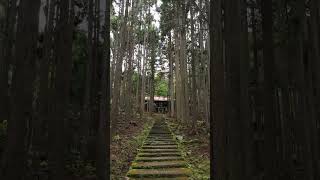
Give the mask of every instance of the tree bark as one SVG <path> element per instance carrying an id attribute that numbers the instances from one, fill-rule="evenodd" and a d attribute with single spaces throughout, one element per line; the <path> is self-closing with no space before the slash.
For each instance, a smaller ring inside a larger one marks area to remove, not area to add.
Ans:
<path id="1" fill-rule="evenodd" d="M 225 73 L 224 71 L 225 67 L 223 55 L 223 49 L 222 26 L 222 17 L 221 0 L 215 1 L 210 1 L 210 41 L 211 45 L 210 52 L 210 96 L 210 104 L 211 102 L 210 111 L 210 122 L 211 136 L 210 134 L 211 142 L 211 151 L 213 158 L 211 166 L 210 165 L 212 176 L 211 174 L 212 179 L 217 179 L 224 180 L 227 178 L 226 155 L 226 132 L 225 109 Z"/>
<path id="2" fill-rule="evenodd" d="M 277 175 L 278 163 L 275 157 L 277 157 L 276 146 L 277 148 L 276 139 L 276 129 L 275 118 L 276 120 L 274 105 L 275 107 L 274 96 L 275 92 L 275 88 L 274 86 L 275 82 L 275 78 L 273 73 L 273 69 L 275 68 L 273 44 L 273 30 L 272 5 L 272 1 L 261 0 L 262 14 L 262 20 L 263 42 L 263 53 L 264 75 L 264 82 L 263 86 L 264 100 L 264 132 L 265 136 L 264 143 L 264 149 L 267 153 L 264 157 L 263 163 L 264 161 L 266 179 L 276 179 Z"/>
<path id="3" fill-rule="evenodd" d="M 2 179 L 7 180 L 20 180 L 24 178 L 26 174 L 26 168 L 27 164 L 26 159 L 27 148 L 25 145 L 25 138 L 27 130 L 27 123 L 32 120 L 33 111 L 32 107 L 33 95 L 33 84 L 35 77 L 35 64 L 38 32 L 40 0 L 28 0 L 20 2 L 19 8 L 15 50 L 15 69 L 12 81 L 12 101 L 10 105 L 11 110 L 8 128 L 8 143 L 5 158 L 6 162 L 2 170 L 4 174 Z"/>
<path id="4" fill-rule="evenodd" d="M 227 91 L 227 106 L 225 106 L 229 109 L 229 113 L 226 115 L 228 138 L 228 160 L 229 180 L 245 179 L 244 159 L 242 149 L 244 148 L 242 141 L 244 137 L 242 133 L 243 122 L 239 120 L 241 117 L 241 92 L 240 81 L 241 83 L 240 74 L 240 67 L 241 51 L 242 47 L 241 38 L 242 34 L 241 17 L 241 5 L 240 0 L 226 0 L 224 6 L 225 4 L 225 31 L 226 49 L 227 81 L 226 87 Z"/>
<path id="5" fill-rule="evenodd" d="M 93 23 L 94 19 L 93 14 L 93 0 L 88 0 L 88 36 L 87 40 L 88 58 L 86 66 L 85 85 L 83 105 L 82 114 L 82 124 L 80 129 L 81 136 L 80 141 L 81 151 L 81 155 L 84 159 L 87 155 L 87 141 L 89 130 L 89 124 L 91 121 L 92 113 L 91 108 L 92 110 L 91 103 L 91 97 L 92 91 L 91 93 L 92 88 L 91 84 L 92 80 L 92 73 L 93 53 L 93 44 L 92 40 L 93 30 Z"/>
<path id="6" fill-rule="evenodd" d="M 108 83 L 110 79 L 110 13 L 111 1 L 107 0 L 106 3 L 105 20 L 104 47 L 105 50 L 103 54 L 103 58 L 101 62 L 102 69 L 101 86 L 100 110 L 100 114 L 98 131 L 97 144 L 97 176 L 99 180 L 110 180 L 110 148 L 108 148 L 110 141 L 110 87 Z"/>
<path id="7" fill-rule="evenodd" d="M 59 179 L 63 180 L 65 177 L 65 162 L 64 155 L 66 144 L 64 140 L 66 131 L 65 130 L 65 122 L 67 121 L 68 115 L 69 96 L 72 64 L 72 45 L 73 21 L 74 15 L 73 8 L 73 0 L 67 1 L 61 1 L 58 7 L 59 7 L 60 15 L 58 19 L 57 26 L 57 35 L 55 39 L 55 45 L 56 55 L 55 60 L 56 64 L 55 79 L 54 83 L 55 91 L 53 92 L 54 100 L 52 103 L 52 117 L 48 123 L 49 129 L 48 135 L 50 144 L 49 147 L 49 156 L 48 160 L 49 166 L 49 180 L 55 180 Z"/>
<path id="8" fill-rule="evenodd" d="M 190 23 L 191 29 L 191 64 L 192 68 L 191 70 L 192 72 L 191 77 L 192 91 L 191 96 L 191 100 L 192 118 L 192 128 L 194 131 L 196 127 L 197 120 L 199 120 L 199 116 L 197 101 L 197 82 L 196 78 L 197 76 L 196 72 L 197 68 L 197 61 L 195 51 L 195 41 L 196 43 L 194 32 L 195 31 L 194 24 L 195 24 L 194 17 L 194 10 L 193 6 L 190 6 L 191 24 Z"/>
<path id="9" fill-rule="evenodd" d="M 319 170 L 320 166 L 319 151 L 319 137 L 317 132 L 318 131 L 317 124 L 318 123 L 319 123 L 318 117 L 320 117 L 320 106 L 319 102 L 320 98 L 320 74 L 317 67 L 320 67 L 320 63 L 319 61 L 320 57 L 320 53 L 319 34 L 319 18 L 318 14 L 320 10 L 319 7 L 320 3 L 316 0 L 312 0 L 311 3 L 311 20 L 312 52 L 312 62 L 310 63 L 313 69 L 314 70 L 311 71 L 316 73 L 315 82 L 313 88 L 316 89 L 316 94 L 314 102 L 315 108 L 315 112 L 312 126 L 313 138 L 313 154 L 315 174 L 315 179 L 319 179 L 320 177 L 320 173 L 316 170 Z"/>
<path id="10" fill-rule="evenodd" d="M 119 56 L 116 63 L 115 70 L 114 87 L 113 91 L 112 104 L 111 110 L 112 124 L 111 124 L 113 131 L 115 131 L 117 127 L 117 119 L 119 114 L 120 102 L 121 81 L 122 73 L 122 67 L 127 42 L 127 29 L 128 13 L 129 1 L 127 0 L 125 7 L 125 14 L 122 21 L 121 26 L 120 34 L 121 38 L 120 43 L 120 49 Z"/>
<path id="11" fill-rule="evenodd" d="M 13 63 L 12 60 L 13 56 L 12 51 L 14 40 L 15 31 L 14 29 L 16 24 L 17 8 L 16 3 L 17 5 L 17 0 L 8 1 L 7 17 L 6 18 L 5 31 L 4 29 L 5 34 L 3 42 L 3 47 L 0 51 L 2 51 L 0 55 L 0 99 L 2 99 L 0 102 L 0 122 L 4 120 L 8 120 L 9 116 L 9 91 L 9 86 L 8 82 L 9 78 L 8 74 L 9 72 L 9 65 Z"/>

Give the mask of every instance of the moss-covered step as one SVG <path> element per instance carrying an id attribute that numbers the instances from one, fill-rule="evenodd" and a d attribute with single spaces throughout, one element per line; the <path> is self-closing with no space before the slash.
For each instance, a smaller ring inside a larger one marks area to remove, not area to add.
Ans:
<path id="1" fill-rule="evenodd" d="M 163 177 L 167 178 L 178 177 L 186 177 L 190 176 L 191 170 L 187 168 L 168 168 L 164 169 L 130 169 L 127 175 L 128 177 L 141 178 L 158 178 Z"/>
<path id="2" fill-rule="evenodd" d="M 180 156 L 161 156 L 159 157 L 137 157 L 135 160 L 135 161 L 140 162 L 144 162 L 159 161 L 169 161 L 182 160 L 184 159 Z"/>
<path id="3" fill-rule="evenodd" d="M 176 145 L 176 143 L 172 141 L 167 141 L 169 142 L 163 141 L 147 141 L 143 144 L 146 145 Z"/>
<path id="4" fill-rule="evenodd" d="M 159 140 L 157 139 L 166 140 L 175 140 L 171 137 L 161 137 L 157 136 L 159 137 L 147 137 L 146 140 Z"/>
<path id="5" fill-rule="evenodd" d="M 140 152 L 145 153 L 161 153 L 164 152 L 162 153 L 169 152 L 180 152 L 176 149 L 141 149 Z"/>
<path id="6" fill-rule="evenodd" d="M 147 140 L 157 141 L 155 140 L 166 141 L 174 141 L 174 139 L 169 137 L 149 137 L 145 140 L 149 141 Z"/>
<path id="7" fill-rule="evenodd" d="M 155 153 L 139 153 L 138 156 L 141 157 L 154 157 L 169 156 L 181 156 L 181 153 L 179 152 L 157 152 Z"/>
<path id="8" fill-rule="evenodd" d="M 145 149 L 176 149 L 179 147 L 176 145 L 143 145 L 142 148 Z"/>
<path id="9" fill-rule="evenodd" d="M 176 143 L 177 142 L 173 139 L 165 138 L 167 139 L 159 138 L 161 139 L 157 138 L 159 139 L 155 138 L 148 138 L 145 140 L 145 144 L 146 142 L 150 142 L 155 141 L 153 142 L 162 141 L 172 142 Z"/>
<path id="10" fill-rule="evenodd" d="M 172 133 L 168 130 L 166 130 L 160 129 L 162 130 L 158 129 L 157 130 L 155 129 L 151 129 L 149 133 L 150 134 L 170 134 Z"/>
<path id="11" fill-rule="evenodd" d="M 173 137 L 168 135 L 163 135 L 155 136 L 151 135 L 153 136 L 150 135 L 146 138 L 150 138 L 148 139 L 153 138 L 164 138 L 165 140 L 165 138 L 169 139 L 173 139 Z"/>
<path id="12" fill-rule="evenodd" d="M 129 180 L 187 180 L 190 178 L 186 177 L 176 177 L 172 178 L 129 178 Z"/>
<path id="13" fill-rule="evenodd" d="M 172 137 L 172 134 L 168 133 L 149 133 L 149 137 Z"/>
<path id="14" fill-rule="evenodd" d="M 134 169 L 151 169 L 168 168 L 179 168 L 186 167 L 186 163 L 183 161 L 164 161 L 160 162 L 133 162 L 131 166 Z"/>

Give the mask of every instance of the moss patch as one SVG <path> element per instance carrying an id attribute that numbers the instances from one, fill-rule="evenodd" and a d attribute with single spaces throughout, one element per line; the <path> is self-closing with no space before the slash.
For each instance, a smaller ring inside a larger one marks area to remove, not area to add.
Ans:
<path id="1" fill-rule="evenodd" d="M 175 134 L 175 138 L 177 141 L 179 149 L 182 153 L 182 155 L 186 161 L 189 167 L 192 171 L 190 179 L 201 180 L 205 180 L 210 179 L 210 158 L 209 145 L 210 147 L 209 140 L 209 135 L 204 132 L 206 131 L 200 131 L 200 133 L 196 135 L 189 135 L 190 130 L 184 124 L 180 124 L 174 119 L 170 118 L 166 118 L 166 121 L 169 126 L 171 133 Z"/>
<path id="2" fill-rule="evenodd" d="M 141 147 L 151 128 L 154 122 L 154 119 L 149 117 L 144 117 L 142 118 L 136 117 L 126 123 L 120 128 L 116 134 L 112 139 L 111 148 L 111 179 L 125 179 L 125 178 L 130 166 L 130 162 L 132 162 L 138 152 L 138 148 Z"/>

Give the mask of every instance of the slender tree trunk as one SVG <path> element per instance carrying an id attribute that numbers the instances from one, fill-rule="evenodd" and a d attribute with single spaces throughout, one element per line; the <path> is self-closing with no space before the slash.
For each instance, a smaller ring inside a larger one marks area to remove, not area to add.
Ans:
<path id="1" fill-rule="evenodd" d="M 241 17 L 241 5 L 240 0 L 225 0 L 225 20 L 226 46 L 227 78 L 227 107 L 230 112 L 226 116 L 227 124 L 227 131 L 229 136 L 228 149 L 228 162 L 229 178 L 230 180 L 245 179 L 244 159 L 242 149 L 244 148 L 242 140 L 244 137 L 242 133 L 243 122 L 238 120 L 241 118 L 241 90 L 240 83 L 242 79 L 240 79 L 240 63 L 242 46 L 241 39 L 242 34 Z"/>
<path id="2" fill-rule="evenodd" d="M 49 116 L 48 118 L 49 108 L 49 79 L 50 63 L 52 60 L 52 41 L 54 24 L 55 8 L 56 7 L 55 0 L 52 0 L 47 4 L 48 8 L 48 15 L 45 30 L 44 39 L 43 56 L 40 60 L 40 71 L 39 108 L 39 116 L 33 119 L 33 128 L 34 128 L 33 132 L 32 151 L 36 153 L 32 162 L 34 170 L 37 170 L 40 166 L 40 152 L 45 152 L 47 145 L 46 140 L 47 142 L 46 135 L 46 126 L 48 122 Z"/>
<path id="3" fill-rule="evenodd" d="M 48 124 L 49 126 L 49 143 L 50 141 L 49 150 L 49 180 L 63 180 L 65 176 L 65 162 L 64 155 L 66 144 L 64 140 L 65 128 L 65 123 L 67 119 L 68 115 L 69 96 L 72 64 L 72 44 L 73 22 L 73 18 L 74 14 L 73 9 L 73 0 L 71 0 L 71 5 L 69 0 L 67 1 L 61 1 L 59 5 L 59 9 L 60 15 L 58 19 L 57 26 L 57 35 L 55 40 L 56 48 L 56 62 L 56 73 L 54 84 L 55 90 L 53 94 L 54 98 L 52 110 L 51 118 Z"/>
<path id="4" fill-rule="evenodd" d="M 197 76 L 196 71 L 197 67 L 197 63 L 195 51 L 195 41 L 196 43 L 194 32 L 195 31 L 194 28 L 194 7 L 192 6 L 190 6 L 191 24 L 191 61 L 192 75 L 191 79 L 192 83 L 191 98 L 192 119 L 192 128 L 194 131 L 196 127 L 195 126 L 198 119 L 199 121 L 199 117 L 198 115 L 199 113 L 197 107 L 198 109 L 197 100 L 197 82 L 196 80 Z"/>
<path id="5" fill-rule="evenodd" d="M 225 68 L 223 54 L 222 24 L 221 20 L 222 14 L 221 4 L 221 0 L 215 1 L 210 1 L 210 41 L 211 45 L 210 52 L 210 66 L 211 70 L 210 77 L 210 104 L 211 102 L 210 111 L 210 122 L 211 136 L 210 134 L 211 142 L 211 152 L 213 156 L 213 160 L 210 165 L 212 174 L 210 179 L 216 179 L 225 180 L 227 175 L 226 158 L 226 141 L 225 143 L 226 135 L 225 106 L 225 74 L 224 70 Z"/>
<path id="6" fill-rule="evenodd" d="M 249 60 L 250 62 L 249 56 L 248 33 L 247 10 L 248 9 L 247 4 L 247 0 L 241 0 L 241 27 L 242 25 L 241 35 L 242 39 L 241 40 L 242 44 L 241 49 L 240 72 L 240 83 L 241 89 L 240 106 L 240 118 L 242 125 L 241 134 L 243 134 L 243 138 L 241 143 L 243 143 L 243 147 L 242 151 L 244 159 L 244 163 L 245 177 L 247 179 L 253 179 L 253 155 L 252 157 L 253 151 L 253 129 L 251 124 L 252 120 L 250 117 L 249 100 L 248 88 L 249 86 Z"/>
<path id="7" fill-rule="evenodd" d="M 295 140 L 302 146 L 301 152 L 300 152 L 303 158 L 301 161 L 304 169 L 305 167 L 305 174 L 304 178 L 309 180 L 313 179 L 312 157 L 311 154 L 310 129 L 312 128 L 311 119 L 305 120 L 305 117 L 307 117 L 306 110 L 312 108 L 306 106 L 306 94 L 307 94 L 305 81 L 304 54 L 304 25 L 306 17 L 305 16 L 305 0 L 297 1 L 295 6 L 293 9 L 294 14 L 295 22 L 292 22 L 292 28 L 289 35 L 290 49 L 290 54 L 292 55 L 289 66 L 291 70 L 292 83 L 294 90 L 295 99 L 294 110 L 295 115 L 294 118 L 294 127 L 297 136 Z"/>
<path id="8" fill-rule="evenodd" d="M 320 63 L 319 61 L 320 57 L 319 36 L 319 18 L 318 14 L 320 10 L 319 7 L 320 3 L 316 0 L 312 0 L 311 3 L 311 27 L 312 45 L 312 49 L 313 57 L 312 55 L 313 62 L 310 63 L 314 69 L 313 70 L 316 74 L 314 86 L 312 89 L 315 88 L 317 93 L 315 102 L 315 117 L 312 123 L 313 123 L 312 128 L 313 136 L 312 134 L 313 140 L 313 154 L 315 174 L 315 179 L 319 179 L 320 177 L 320 173 L 316 170 L 319 170 L 320 166 L 319 151 L 319 136 L 317 132 L 318 130 L 317 125 L 319 122 L 318 117 L 320 117 L 320 106 L 319 102 L 320 98 L 320 74 L 318 70 L 317 71 L 317 67 L 320 67 Z"/>
<path id="9" fill-rule="evenodd" d="M 261 5 L 262 9 L 262 19 L 263 41 L 263 53 L 264 75 L 264 131 L 265 135 L 264 144 L 264 149 L 267 153 L 264 157 L 264 162 L 266 179 L 276 179 L 277 175 L 277 170 L 278 166 L 277 161 L 278 160 L 273 157 L 277 157 L 276 146 L 276 128 L 275 119 L 276 119 L 274 106 L 275 104 L 274 100 L 275 88 L 274 86 L 275 82 L 273 71 L 275 67 L 274 57 L 273 42 L 273 33 L 272 26 L 273 28 L 272 7 L 272 1 L 263 0 Z"/>
<path id="10" fill-rule="evenodd" d="M 179 21 L 180 44 L 180 63 L 181 83 L 181 114 L 181 120 L 185 122 L 189 122 L 189 103 L 188 88 L 187 83 L 188 85 L 187 70 L 187 66 L 186 47 L 187 49 L 186 42 L 186 32 L 185 28 L 186 22 L 186 18 L 185 16 L 186 12 L 185 2 L 183 1 L 179 1 L 178 10 L 180 12 L 179 17 Z"/>
<path id="11" fill-rule="evenodd" d="M 87 141 L 89 130 L 89 124 L 91 121 L 92 113 L 91 109 L 92 109 L 90 101 L 92 92 L 91 93 L 92 88 L 91 83 L 92 85 L 92 73 L 93 53 L 93 45 L 92 41 L 93 29 L 93 0 L 87 0 L 89 1 L 88 8 L 88 38 L 87 40 L 88 58 L 86 66 L 85 85 L 83 105 L 82 114 L 82 123 L 80 132 L 81 134 L 81 143 L 80 148 L 81 146 L 81 155 L 84 159 L 87 155 Z"/>
<path id="12" fill-rule="evenodd" d="M 143 63 L 141 79 L 141 94 L 140 99 L 141 97 L 140 102 L 140 114 L 143 115 L 145 107 L 145 97 L 146 81 L 146 63 L 148 55 L 147 52 L 148 52 L 147 49 L 146 45 L 147 39 L 148 34 L 146 32 L 144 35 L 144 41 L 143 45 L 144 43 L 143 50 Z"/>
<path id="13" fill-rule="evenodd" d="M 104 45 L 105 49 L 103 54 L 103 58 L 101 62 L 102 69 L 101 86 L 100 111 L 99 126 L 98 130 L 97 143 L 97 176 L 99 180 L 109 180 L 110 178 L 110 148 L 106 148 L 110 142 L 110 88 L 108 85 L 110 78 L 110 14 L 111 0 L 106 0 L 105 22 Z"/>
<path id="14" fill-rule="evenodd" d="M 4 174 L 2 179 L 7 180 L 19 180 L 24 179 L 26 172 L 26 165 L 27 167 L 26 156 L 27 150 L 25 144 L 25 138 L 27 129 L 27 125 L 32 119 L 33 111 L 32 107 L 33 95 L 33 84 L 35 77 L 35 65 L 38 30 L 39 18 L 40 0 L 28 0 L 24 1 L 21 1 L 19 7 L 15 52 L 15 70 L 12 81 L 12 99 L 10 106 L 11 110 L 8 128 L 8 143 L 5 157 L 6 162 L 2 168 Z"/>
<path id="15" fill-rule="evenodd" d="M 172 51 L 173 47 L 172 46 L 172 41 L 171 32 L 170 30 L 169 35 L 168 49 L 169 57 L 169 84 L 170 90 L 169 94 L 170 98 L 170 116 L 173 117 L 174 117 L 175 112 L 175 108 L 174 93 L 174 79 L 173 64 L 173 60 Z"/>
<path id="16" fill-rule="evenodd" d="M 121 29 L 120 36 L 121 40 L 120 41 L 120 46 L 119 57 L 117 60 L 115 68 L 114 88 L 113 91 L 112 104 L 111 108 L 112 126 L 113 131 L 115 131 L 117 127 L 117 121 L 119 113 L 120 105 L 121 105 L 120 101 L 120 97 L 122 73 L 122 66 L 127 42 L 127 29 L 128 13 L 129 1 L 127 0 L 125 7 L 125 14 L 121 24 Z"/>
<path id="17" fill-rule="evenodd" d="M 0 122 L 4 120 L 8 120 L 9 116 L 9 93 L 8 95 L 9 86 L 8 82 L 9 76 L 8 77 L 9 69 L 9 65 L 10 63 L 11 65 L 13 56 L 12 51 L 14 41 L 14 37 L 15 31 L 14 29 L 16 24 L 17 8 L 16 3 L 17 5 L 17 0 L 10 0 L 12 1 L 8 1 L 7 16 L 6 18 L 5 33 L 3 44 L 3 48 L 0 49 L 1 53 L 0 60 L 0 100 L 1 98 L 0 105 Z"/>
<path id="18" fill-rule="evenodd" d="M 181 44 L 180 37 L 181 35 L 179 29 L 175 28 L 174 30 L 175 48 L 175 61 L 176 87 L 176 101 L 177 117 L 176 115 L 177 120 L 181 121 L 183 117 L 182 114 L 183 114 L 182 110 L 183 104 L 182 106 L 183 100 L 181 99 L 185 97 L 182 96 L 182 92 L 181 69 L 180 55 L 181 56 L 180 50 Z M 180 27 L 180 7 L 179 9 L 180 3 L 177 1 L 178 2 L 174 3 L 174 7 L 176 14 L 175 23 L 177 27 Z"/>

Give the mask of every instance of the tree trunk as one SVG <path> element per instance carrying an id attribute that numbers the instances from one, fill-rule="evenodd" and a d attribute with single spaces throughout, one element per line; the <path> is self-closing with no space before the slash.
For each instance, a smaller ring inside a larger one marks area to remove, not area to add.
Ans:
<path id="1" fill-rule="evenodd" d="M 225 79 L 223 51 L 222 26 L 221 17 L 222 18 L 221 0 L 215 1 L 210 1 L 210 41 L 211 45 L 210 52 L 210 95 L 211 93 L 210 100 L 211 105 L 210 108 L 210 122 L 211 136 L 210 134 L 211 142 L 211 151 L 210 151 L 213 156 L 213 160 L 211 166 L 211 179 L 217 179 L 224 180 L 227 178 L 226 155 L 226 151 L 227 145 L 225 140 L 226 138 L 225 104 Z"/>
<path id="2" fill-rule="evenodd" d="M 244 159 L 242 151 L 243 147 L 243 143 L 242 141 L 244 137 L 242 130 L 243 124 L 244 122 L 240 121 L 241 117 L 241 92 L 240 81 L 241 83 L 240 74 L 240 63 L 242 46 L 241 39 L 242 34 L 241 32 L 243 28 L 241 28 L 241 5 L 240 0 L 225 0 L 225 30 L 226 48 L 227 78 L 227 83 L 226 87 L 227 91 L 227 107 L 230 112 L 226 114 L 228 138 L 228 162 L 229 178 L 230 180 L 245 179 Z"/>
<path id="3" fill-rule="evenodd" d="M 0 55 L 0 99 L 2 99 L 0 102 L 0 122 L 9 118 L 9 93 L 8 95 L 9 86 L 8 82 L 9 76 L 8 77 L 9 69 L 9 65 L 10 63 L 11 65 L 13 56 L 12 51 L 14 41 L 14 37 L 15 31 L 14 29 L 16 24 L 17 6 L 16 7 L 17 1 L 18 0 L 11 0 L 9 4 L 8 0 L 8 5 L 6 21 L 5 30 L 5 36 L 3 42 L 3 47 L 0 51 L 2 51 Z"/>
<path id="4" fill-rule="evenodd" d="M 241 0 L 241 27 L 242 27 L 240 36 L 243 38 L 241 40 L 242 44 L 241 48 L 240 71 L 240 87 L 241 91 L 240 104 L 240 118 L 242 125 L 241 134 L 243 134 L 243 139 L 241 143 L 243 143 L 243 147 L 242 151 L 244 159 L 244 163 L 245 177 L 247 179 L 252 179 L 253 175 L 253 155 L 252 157 L 253 151 L 253 136 L 252 119 L 250 118 L 249 99 L 248 91 L 249 81 L 249 55 L 248 36 L 248 32 L 247 11 L 248 7 L 247 6 L 247 0 Z"/>
<path id="5" fill-rule="evenodd" d="M 306 97 L 307 92 L 305 80 L 304 42 L 304 25 L 306 19 L 305 14 L 305 1 L 301 0 L 296 2 L 294 9 L 293 7 L 294 18 L 294 22 L 290 22 L 290 27 L 293 28 L 289 30 L 289 38 L 290 46 L 289 44 L 290 61 L 289 65 L 292 84 L 293 88 L 294 100 L 294 122 L 293 120 L 294 130 L 296 135 L 295 140 L 298 145 L 302 146 L 301 150 L 297 150 L 299 155 L 301 152 L 302 159 L 298 159 L 301 163 L 305 171 L 304 178 L 309 180 L 313 179 L 312 157 L 311 154 L 310 129 L 312 128 L 311 119 L 305 120 L 306 116 L 307 118 L 306 109 L 312 108 L 306 106 Z"/>
<path id="6" fill-rule="evenodd" d="M 187 83 L 188 85 L 187 68 L 187 63 L 186 50 L 187 46 L 186 41 L 186 15 L 185 17 L 186 11 L 186 6 L 184 1 L 179 1 L 178 13 L 180 11 L 179 18 L 180 25 L 179 23 L 180 43 L 180 63 L 181 83 L 181 110 L 181 120 L 184 122 L 189 122 L 189 97 L 188 88 Z"/>
<path id="7" fill-rule="evenodd" d="M 2 168 L 4 180 L 19 180 L 24 179 L 27 165 L 26 158 L 27 148 L 25 145 L 25 138 L 27 129 L 27 125 L 32 119 L 33 111 L 32 107 L 33 97 L 33 84 L 35 77 L 35 65 L 37 42 L 39 18 L 40 0 L 20 1 L 17 29 L 15 52 L 15 70 L 12 81 L 12 102 L 10 105 L 11 110 L 8 128 L 8 143 L 5 158 L 6 162 Z"/>
<path id="8" fill-rule="evenodd" d="M 112 123 L 112 127 L 113 131 L 115 131 L 117 127 L 117 121 L 119 113 L 120 103 L 120 97 L 122 73 L 122 66 L 127 42 L 127 29 L 128 13 L 129 1 L 127 0 L 125 7 L 125 13 L 121 26 L 120 39 L 121 37 L 120 44 L 120 49 L 119 56 L 116 63 L 115 70 L 114 87 L 113 91 L 112 104 L 111 111 Z"/>
<path id="9" fill-rule="evenodd" d="M 192 128 L 194 131 L 196 127 L 197 120 L 199 120 L 199 116 L 197 101 L 197 83 L 196 79 L 197 75 L 196 73 L 197 67 L 197 61 L 195 51 L 195 41 L 196 43 L 194 32 L 195 31 L 194 24 L 194 7 L 192 6 L 190 6 L 191 24 L 191 64 L 192 68 L 191 81 L 192 86 L 191 95 L 191 100 L 192 118 Z"/>
<path id="10" fill-rule="evenodd" d="M 264 132 L 265 136 L 264 143 L 264 150 L 268 153 L 264 155 L 264 161 L 266 179 L 276 179 L 277 175 L 278 163 L 276 157 L 277 157 L 276 146 L 277 148 L 276 139 L 276 129 L 275 118 L 276 120 L 274 105 L 275 107 L 274 96 L 275 92 L 275 88 L 274 86 L 275 82 L 275 78 L 273 72 L 274 68 L 275 68 L 273 44 L 273 31 L 272 26 L 273 28 L 272 7 L 272 1 L 266 1 L 261 1 L 262 13 L 262 20 L 263 42 L 263 53 L 264 75 L 264 108 Z"/>
<path id="11" fill-rule="evenodd" d="M 319 122 L 318 117 L 320 117 L 320 106 L 319 102 L 320 98 L 320 74 L 317 67 L 320 67 L 320 63 L 319 61 L 320 57 L 319 30 L 319 19 L 320 19 L 318 15 L 319 11 L 319 7 L 320 3 L 316 0 L 312 0 L 311 3 L 311 21 L 312 51 L 312 57 L 313 61 L 310 63 L 313 69 L 312 71 L 316 73 L 315 77 L 315 81 L 314 85 L 312 89 L 315 88 L 317 93 L 316 92 L 315 103 L 315 117 L 312 123 L 313 123 L 312 127 L 313 137 L 313 154 L 315 174 L 315 179 L 319 179 L 320 178 L 320 174 L 317 170 L 320 168 L 319 149 L 319 137 L 317 132 L 318 130 L 317 125 Z"/>
<path id="12" fill-rule="evenodd" d="M 99 180 L 110 180 L 110 148 L 106 148 L 110 143 L 110 87 L 108 83 L 110 79 L 110 14 L 111 0 L 106 0 L 105 22 L 104 45 L 105 49 L 103 54 L 103 58 L 101 62 L 102 69 L 101 86 L 100 111 L 99 123 L 97 141 L 97 170 L 97 176 Z"/>
<path id="13" fill-rule="evenodd" d="M 89 0 L 88 9 L 88 38 L 87 40 L 88 58 L 86 66 L 85 84 L 83 105 L 82 114 L 82 122 L 80 130 L 81 136 L 80 140 L 81 144 L 80 146 L 81 148 L 81 155 L 84 159 L 87 155 L 87 141 L 89 130 L 89 124 L 91 121 L 92 113 L 91 108 L 92 110 L 91 103 L 92 78 L 93 50 L 92 36 L 93 34 L 93 20 L 94 22 L 93 13 L 93 0 Z"/>
<path id="14" fill-rule="evenodd" d="M 67 121 L 68 115 L 69 96 L 72 64 L 72 44 L 73 22 L 73 18 L 74 14 L 73 9 L 73 0 L 71 0 L 71 5 L 69 0 L 67 1 L 61 1 L 59 5 L 60 16 L 59 16 L 57 24 L 57 35 L 55 39 L 56 50 L 55 54 L 56 54 L 55 60 L 56 64 L 56 75 L 54 83 L 55 90 L 53 95 L 54 97 L 51 118 L 48 124 L 49 128 L 49 156 L 48 160 L 50 173 L 48 178 L 54 180 L 59 179 L 63 180 L 65 176 L 65 163 L 64 154 L 66 145 L 64 140 L 65 136 L 65 122 Z"/>
<path id="15" fill-rule="evenodd" d="M 182 107 L 182 103 L 181 96 L 182 98 L 181 81 L 181 75 L 180 58 L 180 54 L 181 56 L 179 49 L 181 47 L 180 44 L 180 36 L 179 31 L 176 27 L 174 30 L 175 54 L 175 70 L 176 84 L 175 82 L 176 88 L 176 110 L 177 115 L 176 117 L 179 122 L 182 118 L 182 113 L 181 109 Z M 176 17 L 179 17 L 178 3 L 174 3 L 174 8 L 176 13 Z M 178 28 L 179 26 L 179 18 L 175 18 L 175 23 Z"/>
<path id="16" fill-rule="evenodd" d="M 54 26 L 55 6 L 56 8 L 55 0 L 52 0 L 47 4 L 48 8 L 48 15 L 44 35 L 44 39 L 43 56 L 40 60 L 40 70 L 39 77 L 40 75 L 39 104 L 39 116 L 33 119 L 33 135 L 32 146 L 33 150 L 32 151 L 36 153 L 32 162 L 34 170 L 39 170 L 40 164 L 40 153 L 46 152 L 47 147 L 46 130 L 49 117 L 48 115 L 49 113 L 49 82 L 50 64 L 52 61 L 52 50 L 53 30 Z"/>
<path id="17" fill-rule="evenodd" d="M 168 51 L 169 57 L 168 56 L 169 61 L 169 84 L 170 90 L 169 88 L 170 105 L 170 116 L 173 117 L 174 117 L 175 112 L 175 108 L 174 91 L 174 76 L 173 67 L 173 63 L 172 48 L 173 50 L 172 43 L 171 30 L 169 33 Z"/>

